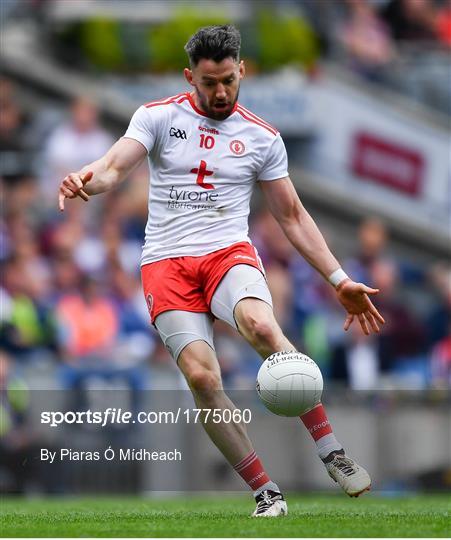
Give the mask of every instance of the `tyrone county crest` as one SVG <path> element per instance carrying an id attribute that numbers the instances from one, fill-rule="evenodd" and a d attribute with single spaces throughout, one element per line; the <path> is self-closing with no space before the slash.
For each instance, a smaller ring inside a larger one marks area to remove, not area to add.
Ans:
<path id="1" fill-rule="evenodd" d="M 236 155 L 241 155 L 243 154 L 245 150 L 245 146 L 243 142 L 239 140 L 232 140 L 230 143 L 229 147 L 232 152 Z"/>
<path id="2" fill-rule="evenodd" d="M 147 305 L 149 312 L 150 316 L 152 314 L 153 302 L 153 298 L 151 294 L 149 292 L 146 297 Z"/>

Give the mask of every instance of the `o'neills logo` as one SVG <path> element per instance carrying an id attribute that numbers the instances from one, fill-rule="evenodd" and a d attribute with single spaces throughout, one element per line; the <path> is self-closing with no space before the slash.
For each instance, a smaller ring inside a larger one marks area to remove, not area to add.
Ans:
<path id="1" fill-rule="evenodd" d="M 255 262 L 255 258 L 253 257 L 248 256 L 244 255 L 237 255 L 233 257 L 235 258 L 233 259 L 246 259 Z"/>
<path id="2" fill-rule="evenodd" d="M 213 128 L 209 128 L 201 126 L 198 126 L 198 129 L 201 131 L 212 134 L 219 135 L 219 131 L 217 129 Z"/>
<path id="3" fill-rule="evenodd" d="M 309 432 L 312 433 L 313 433 L 330 425 L 329 421 L 327 420 L 320 423 L 321 424 L 316 424 L 309 428 Z"/>
<path id="4" fill-rule="evenodd" d="M 262 477 L 264 476 L 265 472 L 260 472 L 248 482 L 251 486 L 258 480 Z"/>

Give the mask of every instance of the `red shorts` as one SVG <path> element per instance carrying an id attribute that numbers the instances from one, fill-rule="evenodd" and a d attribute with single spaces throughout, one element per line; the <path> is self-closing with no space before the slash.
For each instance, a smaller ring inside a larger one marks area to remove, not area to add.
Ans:
<path id="1" fill-rule="evenodd" d="M 171 310 L 180 310 L 194 312 L 208 312 L 211 301 L 216 289 L 223 277 L 230 268 L 239 264 L 246 264 L 254 267 L 264 273 L 261 261 L 255 248 L 247 242 L 241 242 L 203 256 L 192 257 L 186 256 L 166 259 L 141 266 L 142 284 L 152 323 L 160 313 Z"/>

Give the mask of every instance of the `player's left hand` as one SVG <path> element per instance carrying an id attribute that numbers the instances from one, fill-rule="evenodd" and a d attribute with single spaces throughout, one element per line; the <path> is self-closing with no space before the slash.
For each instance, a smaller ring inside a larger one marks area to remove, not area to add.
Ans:
<path id="1" fill-rule="evenodd" d="M 378 333 L 380 329 L 379 324 L 383 324 L 386 322 L 371 301 L 368 295 L 376 295 L 380 290 L 371 288 L 362 283 L 355 282 L 348 278 L 342 281 L 338 286 L 336 290 L 338 299 L 348 313 L 344 326 L 344 330 L 347 331 L 356 317 L 357 317 L 363 332 L 368 336 L 371 331 Z"/>

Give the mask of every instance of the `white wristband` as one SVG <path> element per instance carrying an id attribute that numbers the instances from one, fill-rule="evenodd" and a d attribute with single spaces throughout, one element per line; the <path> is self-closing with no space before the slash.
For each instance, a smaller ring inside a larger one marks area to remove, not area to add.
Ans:
<path id="1" fill-rule="evenodd" d="M 328 281 L 336 288 L 343 281 L 349 277 L 344 271 L 342 268 L 339 268 L 333 272 L 328 278 Z"/>

